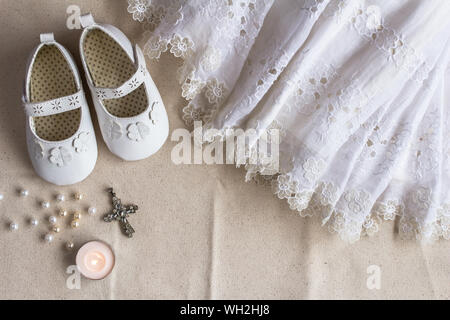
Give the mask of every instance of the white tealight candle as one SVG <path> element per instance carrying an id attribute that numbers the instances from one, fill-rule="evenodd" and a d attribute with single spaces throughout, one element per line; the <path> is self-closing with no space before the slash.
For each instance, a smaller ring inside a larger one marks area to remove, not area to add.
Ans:
<path id="1" fill-rule="evenodd" d="M 110 274 L 114 266 L 115 262 L 115 258 L 114 254 L 112 250 L 106 243 L 99 241 L 92 241 L 83 245 L 79 250 L 76 257 L 76 264 L 78 269 L 86 278 L 94 280 L 99 280 L 104 278 Z"/>

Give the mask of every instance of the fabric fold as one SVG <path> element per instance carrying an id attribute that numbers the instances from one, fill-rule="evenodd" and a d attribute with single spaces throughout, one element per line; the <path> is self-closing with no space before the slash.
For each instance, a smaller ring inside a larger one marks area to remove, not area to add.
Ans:
<path id="1" fill-rule="evenodd" d="M 247 150 L 246 179 L 270 183 L 276 196 L 287 201 L 290 207 L 302 216 L 317 216 L 328 228 L 350 242 L 375 233 L 382 220 L 398 220 L 400 235 L 427 240 L 450 239 L 450 200 L 445 191 L 450 183 L 449 110 L 449 75 L 450 3 L 437 0 L 422 1 L 340 0 L 231 1 L 211 0 L 186 1 L 128 0 L 128 11 L 150 31 L 145 53 L 153 59 L 167 51 L 185 60 L 178 74 L 183 96 L 188 101 L 181 115 L 190 128 L 195 121 L 203 121 L 204 127 L 217 129 L 208 140 L 225 138 L 229 128 L 255 129 L 259 140 L 274 129 L 279 131 L 279 168 L 270 163 L 252 162 L 257 140 L 250 143 Z"/>

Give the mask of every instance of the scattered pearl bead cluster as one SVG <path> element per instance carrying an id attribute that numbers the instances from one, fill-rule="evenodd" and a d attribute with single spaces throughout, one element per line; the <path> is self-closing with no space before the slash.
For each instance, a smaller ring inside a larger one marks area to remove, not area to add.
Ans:
<path id="1" fill-rule="evenodd" d="M 48 243 L 53 242 L 56 234 L 60 233 L 62 229 L 58 224 L 58 218 L 52 214 L 48 219 L 50 226 L 51 231 L 44 236 L 44 240 Z M 82 215 L 80 211 L 75 211 L 71 220 L 70 225 L 73 229 L 80 227 L 80 222 Z M 66 217 L 68 215 L 68 211 L 66 209 L 60 208 L 58 212 L 59 217 L 62 218 Z M 19 230 L 19 224 L 15 222 L 11 222 L 9 227 L 12 232 Z M 66 198 L 64 194 L 57 194 L 56 197 L 56 201 L 59 203 L 65 202 Z M 39 219 L 32 217 L 29 222 L 32 227 L 37 227 L 39 224 Z M 83 200 L 83 194 L 78 192 L 73 195 L 73 198 L 77 201 Z M 98 210 L 94 207 L 89 207 L 87 211 L 90 216 L 95 215 Z M 48 209 L 51 205 L 49 201 L 42 201 L 40 204 L 43 209 Z M 19 190 L 19 195 L 22 197 L 28 197 L 29 191 L 25 189 Z M 65 245 L 66 249 L 71 250 L 73 249 L 75 245 L 72 241 L 68 241 Z M 0 192 L 0 201 L 4 200 L 4 195 Z"/>

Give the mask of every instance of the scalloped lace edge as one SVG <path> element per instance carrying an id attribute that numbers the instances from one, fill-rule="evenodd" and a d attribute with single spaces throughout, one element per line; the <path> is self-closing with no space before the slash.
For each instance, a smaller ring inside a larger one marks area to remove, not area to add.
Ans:
<path id="1" fill-rule="evenodd" d="M 433 206 L 430 200 L 423 196 L 428 191 L 424 188 L 418 188 L 413 200 L 419 207 L 431 208 L 434 219 L 428 222 L 422 222 L 416 217 L 405 215 L 405 206 L 402 200 L 390 199 L 383 201 L 378 201 L 370 208 L 371 203 L 369 194 L 363 190 L 339 190 L 332 181 L 317 181 L 313 188 L 299 189 L 299 180 L 293 179 L 290 172 L 282 172 L 274 169 L 273 164 L 269 163 L 260 164 L 256 159 L 255 149 L 246 150 L 245 178 L 246 182 L 254 181 L 259 184 L 271 186 L 274 195 L 281 199 L 285 199 L 291 210 L 295 211 L 302 217 L 315 217 L 320 219 L 322 226 L 327 226 L 329 232 L 338 234 L 343 241 L 353 243 L 361 239 L 361 236 L 373 236 L 379 231 L 381 223 L 385 221 L 396 222 L 397 226 L 396 231 L 402 239 L 414 239 L 427 243 L 431 243 L 441 239 L 450 240 L 450 203 L 437 206 Z M 229 127 L 222 130 L 214 129 L 214 135 L 204 135 L 202 140 L 206 143 L 211 143 L 216 139 L 226 139 Z M 310 163 L 311 172 L 317 172 L 315 159 L 311 158 L 305 162 L 304 167 Z M 336 204 L 339 199 L 343 199 L 345 210 L 336 209 Z M 371 212 L 361 220 L 362 212 Z M 207 126 L 206 131 L 213 128 Z"/>
<path id="2" fill-rule="evenodd" d="M 331 181 L 320 181 L 316 183 L 315 187 L 310 189 L 296 190 L 295 186 L 300 184 L 297 180 L 292 179 L 289 172 L 284 173 L 272 170 L 272 164 L 250 164 L 250 160 L 253 150 L 249 150 L 245 165 L 246 173 L 245 182 L 254 181 L 272 186 L 274 194 L 280 199 L 286 199 L 291 210 L 296 211 L 303 217 L 318 216 L 323 226 L 327 224 L 329 232 L 338 234 L 342 240 L 352 243 L 356 242 L 363 236 L 372 236 L 378 232 L 381 222 L 398 220 L 398 232 L 403 239 L 415 239 L 426 242 L 433 242 L 440 239 L 450 240 L 450 204 L 445 204 L 435 209 L 434 219 L 430 222 L 425 223 L 421 222 L 415 217 L 409 217 L 404 214 L 404 206 L 401 200 L 395 199 L 375 203 L 369 215 L 362 221 L 352 218 L 352 208 L 363 208 L 365 204 L 361 202 L 366 194 L 364 190 L 355 190 L 347 191 L 341 196 L 349 198 L 350 210 L 337 210 L 334 206 L 333 200 L 326 194 L 335 187 Z M 212 128 L 210 121 L 218 107 L 219 103 L 215 103 L 206 110 L 192 106 L 192 100 L 200 94 L 208 82 L 194 76 L 195 69 L 188 60 L 192 53 L 195 45 L 189 37 L 184 37 L 179 34 L 173 34 L 165 38 L 158 36 L 150 38 L 144 48 L 144 52 L 151 58 L 159 59 L 161 53 L 169 51 L 175 56 L 183 59 L 184 63 L 177 71 L 178 80 L 181 86 L 183 98 L 191 102 L 183 108 L 183 119 L 188 127 L 192 127 L 193 121 L 201 121 L 205 124 L 204 129 L 215 129 L 215 136 L 203 136 L 204 143 L 210 143 L 216 138 L 224 139 L 229 128 L 219 129 Z M 280 179 L 289 181 L 287 189 L 287 183 L 281 183 Z"/>

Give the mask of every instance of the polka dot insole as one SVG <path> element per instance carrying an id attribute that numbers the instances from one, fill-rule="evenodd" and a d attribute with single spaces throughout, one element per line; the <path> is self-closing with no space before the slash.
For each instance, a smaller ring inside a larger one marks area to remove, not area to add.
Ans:
<path id="1" fill-rule="evenodd" d="M 83 43 L 84 52 L 87 66 L 95 86 L 107 88 L 116 88 L 122 85 L 134 75 L 136 71 L 136 67 L 121 46 L 112 38 L 100 29 L 92 29 L 87 34 Z M 117 117 L 125 118 L 135 116 L 145 111 L 148 105 L 146 93 L 143 83 L 139 88 L 125 96 L 117 99 L 102 100 L 108 112 Z"/>
<path id="2" fill-rule="evenodd" d="M 44 45 L 40 49 L 32 66 L 30 84 L 31 102 L 42 102 L 73 94 L 78 91 L 73 73 L 67 61 L 59 49 L 54 45 Z M 66 139 L 75 134 L 79 127 L 81 119 L 81 108 L 58 114 L 47 116 L 37 117 L 33 117 L 33 126 L 36 134 L 41 138 L 48 141 L 58 141 Z"/>

